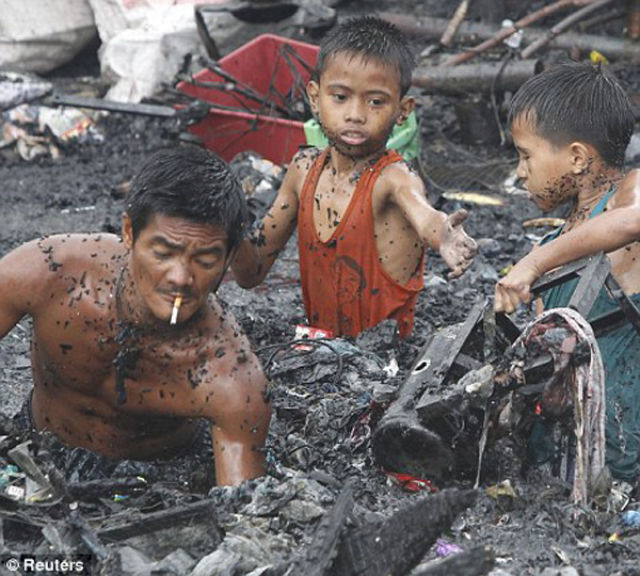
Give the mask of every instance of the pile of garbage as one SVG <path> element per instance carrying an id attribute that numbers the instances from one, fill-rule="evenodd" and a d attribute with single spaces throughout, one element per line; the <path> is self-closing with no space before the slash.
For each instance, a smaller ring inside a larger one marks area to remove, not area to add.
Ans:
<path id="1" fill-rule="evenodd" d="M 465 574 L 486 574 L 494 563 L 493 553 L 482 545 L 462 548 L 442 538 L 458 515 L 476 499 L 475 491 L 453 489 L 434 494 L 428 491 L 401 506 L 389 506 L 389 485 L 370 460 L 368 447 L 374 404 L 385 405 L 393 391 L 392 376 L 398 370 L 393 360 L 341 339 L 325 340 L 298 339 L 285 345 L 271 346 L 261 351 L 271 377 L 274 414 L 267 446 L 268 475 L 236 487 L 214 487 L 207 495 L 192 493 L 179 483 L 150 482 L 143 474 L 116 474 L 108 479 L 88 481 L 65 479 L 53 464 L 49 435 L 33 432 L 25 436 L 12 433 L 10 421 L 0 443 L 0 504 L 6 553 L 18 557 L 25 554 L 40 554 L 87 563 L 87 573 L 132 574 L 164 573 L 196 576 L 232 574 L 407 574 L 433 548 L 420 574 L 438 574 L 448 566 L 467 566 Z M 395 327 L 392 322 L 361 338 L 361 346 L 394 338 Z"/>

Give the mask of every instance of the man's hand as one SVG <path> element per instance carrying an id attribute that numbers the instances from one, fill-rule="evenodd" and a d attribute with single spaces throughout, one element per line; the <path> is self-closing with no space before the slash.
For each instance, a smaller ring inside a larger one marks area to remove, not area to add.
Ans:
<path id="1" fill-rule="evenodd" d="M 516 310 L 521 303 L 529 303 L 531 299 L 530 288 L 533 283 L 542 275 L 536 267 L 525 258 L 516 264 L 507 275 L 496 284 L 495 290 L 494 311 L 499 312 L 511 313 Z"/>
<path id="2" fill-rule="evenodd" d="M 440 237 L 440 254 L 450 268 L 448 278 L 451 279 L 458 277 L 470 266 L 477 251 L 477 245 L 475 241 L 465 233 L 461 224 L 467 219 L 467 211 L 462 208 L 447 217 L 442 226 Z"/>

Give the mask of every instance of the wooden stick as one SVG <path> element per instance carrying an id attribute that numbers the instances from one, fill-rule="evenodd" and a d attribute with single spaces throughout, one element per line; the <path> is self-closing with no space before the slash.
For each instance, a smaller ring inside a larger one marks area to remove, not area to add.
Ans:
<path id="1" fill-rule="evenodd" d="M 583 7 L 554 25 L 546 34 L 530 44 L 521 52 L 521 56 L 524 60 L 530 57 L 541 48 L 548 44 L 553 39 L 569 28 L 592 13 L 612 3 L 614 0 L 599 0 Z"/>
<path id="2" fill-rule="evenodd" d="M 413 73 L 412 84 L 428 91 L 432 94 L 443 94 L 456 95 L 472 93 L 488 93 L 494 90 L 500 92 L 517 90 L 525 81 L 540 71 L 541 66 L 538 60 L 511 60 L 507 62 L 484 62 L 465 64 L 453 67 L 418 67 Z"/>
<path id="3" fill-rule="evenodd" d="M 637 43 L 627 39 L 601 35 L 568 31 L 552 40 L 549 45 L 558 50 L 570 50 L 574 48 L 588 52 L 592 50 L 596 50 L 606 55 L 609 60 L 624 60 L 633 65 L 640 64 L 640 51 Z M 406 35 L 431 42 L 437 43 L 450 21 L 442 18 L 408 16 L 403 14 L 381 12 L 380 17 L 396 26 Z M 455 43 L 476 43 L 480 40 L 492 38 L 499 30 L 496 26 L 464 21 L 461 25 L 455 39 Z M 546 30 L 539 28 L 527 28 L 527 39 L 533 41 L 545 35 Z"/>
<path id="4" fill-rule="evenodd" d="M 526 16 L 519 20 L 511 26 L 502 29 L 491 38 L 474 47 L 447 60 L 442 65 L 450 66 L 469 61 L 478 55 L 499 44 L 504 40 L 521 29 L 548 16 L 566 8 L 571 6 L 588 4 L 587 0 L 558 0 L 557 2 L 548 5 Z"/>
<path id="5" fill-rule="evenodd" d="M 439 42 L 441 46 L 449 47 L 455 35 L 466 16 L 470 2 L 469 0 L 462 0 L 460 3 Z"/>
<path id="6" fill-rule="evenodd" d="M 585 32 L 591 28 L 598 25 L 603 24 L 610 22 L 614 20 L 621 19 L 625 16 L 625 11 L 623 8 L 619 8 L 607 12 L 607 13 L 598 15 L 586 20 L 582 22 L 578 25 L 578 32 Z"/>

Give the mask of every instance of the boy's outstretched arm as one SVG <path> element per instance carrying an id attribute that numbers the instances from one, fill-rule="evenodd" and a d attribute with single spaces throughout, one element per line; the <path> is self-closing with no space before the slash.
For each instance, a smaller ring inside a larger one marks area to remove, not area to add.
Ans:
<path id="1" fill-rule="evenodd" d="M 438 251 L 451 270 L 448 275 L 449 279 L 459 277 L 470 266 L 477 251 L 477 243 L 466 234 L 462 226 L 467 217 L 467 211 L 462 209 L 450 215 L 435 209 L 428 203 L 423 182 L 418 176 L 407 171 L 402 177 L 396 177 L 392 195 L 393 199 L 424 243 L 433 249 Z"/>
<path id="2" fill-rule="evenodd" d="M 617 250 L 632 242 L 640 240 L 640 170 L 634 170 L 627 175 L 613 199 L 610 210 L 589 220 L 545 245 L 537 247 L 515 265 L 507 275 L 496 284 L 494 307 L 497 312 L 511 313 L 522 303 L 528 303 L 531 297 L 530 288 L 535 281 L 549 271 L 573 261 L 603 251 L 607 253 Z"/>
<path id="3" fill-rule="evenodd" d="M 302 151 L 295 156 L 289 166 L 277 196 L 273 204 L 254 233 L 243 240 L 232 263 L 231 268 L 237 283 L 244 288 L 250 288 L 259 284 L 263 281 L 278 255 L 284 248 L 296 226 L 298 209 L 298 188 L 304 177 L 306 165 L 311 161 L 307 158 L 308 151 Z"/>

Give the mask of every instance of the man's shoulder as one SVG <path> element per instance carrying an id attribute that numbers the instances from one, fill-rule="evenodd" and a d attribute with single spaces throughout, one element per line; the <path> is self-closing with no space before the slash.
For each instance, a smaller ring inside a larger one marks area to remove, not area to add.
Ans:
<path id="1" fill-rule="evenodd" d="M 29 243 L 36 252 L 50 253 L 54 250 L 61 257 L 79 259 L 85 258 L 90 259 L 95 259 L 97 254 L 107 253 L 110 255 L 116 253 L 124 252 L 124 247 L 119 237 L 112 234 L 80 233 L 71 233 L 67 234 L 56 234 L 47 236 L 43 236 Z"/>
<path id="2" fill-rule="evenodd" d="M 234 314 L 226 303 L 220 300 L 215 294 L 211 294 L 208 299 L 206 313 L 203 318 L 202 323 L 202 327 L 205 331 L 199 330 L 203 337 L 213 341 L 231 345 L 245 345 L 248 341 Z"/>
<path id="3" fill-rule="evenodd" d="M 262 374 L 260 363 L 250 344 L 249 340 L 242 329 L 232 311 L 213 294 L 209 298 L 207 314 L 204 320 L 204 329 L 197 329 L 200 338 L 199 347 L 201 351 L 206 350 L 207 360 L 216 364 L 216 374 L 226 374 L 234 379 L 244 380 L 250 372 Z"/>
<path id="4" fill-rule="evenodd" d="M 24 245 L 24 260 L 26 266 L 37 264 L 33 267 L 53 273 L 49 275 L 52 280 L 56 278 L 63 279 L 73 276 L 101 276 L 114 269 L 125 253 L 124 246 L 117 236 L 110 234 L 59 234 L 40 238 Z"/>

